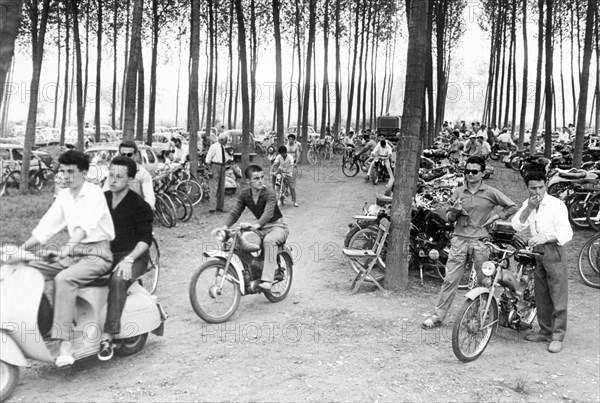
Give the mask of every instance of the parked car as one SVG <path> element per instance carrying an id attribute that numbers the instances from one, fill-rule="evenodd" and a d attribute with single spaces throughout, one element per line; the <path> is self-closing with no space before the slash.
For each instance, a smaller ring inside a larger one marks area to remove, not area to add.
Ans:
<path id="1" fill-rule="evenodd" d="M 285 135 L 286 137 L 290 134 L 294 134 L 296 137 L 298 141 L 300 141 L 300 137 L 302 134 L 302 130 L 298 131 L 298 127 L 296 126 L 290 126 L 286 131 Z M 315 131 L 313 127 L 309 125 L 308 127 L 307 125 L 308 131 L 308 137 L 309 141 L 313 141 L 320 138 L 320 134 Z"/>
<path id="2" fill-rule="evenodd" d="M 241 159 L 242 151 L 242 130 L 240 129 L 225 130 L 223 133 L 227 135 L 228 141 L 226 147 L 230 147 L 233 149 L 234 159 L 237 160 Z M 249 135 L 249 152 L 250 160 L 251 162 L 256 154 L 255 145 L 255 141 L 254 137 L 251 132 Z"/>
<path id="3" fill-rule="evenodd" d="M 88 172 L 88 181 L 99 184 L 103 183 L 108 176 L 108 166 L 110 162 L 118 153 L 118 143 L 105 144 L 97 144 L 93 145 L 84 152 L 90 159 L 90 169 Z M 147 169 L 151 176 L 155 176 L 156 171 L 159 163 L 156 153 L 153 148 L 146 145 L 137 143 L 142 166 Z"/>
<path id="4" fill-rule="evenodd" d="M 4 175 L 5 168 L 9 167 L 14 168 L 17 164 L 23 160 L 24 146 L 17 144 L 0 143 L 0 174 Z M 48 167 L 51 167 L 53 160 L 52 155 L 47 152 L 37 150 L 39 151 L 32 151 L 32 156 L 30 164 L 30 170 L 35 170 L 40 168 L 40 160 Z"/>

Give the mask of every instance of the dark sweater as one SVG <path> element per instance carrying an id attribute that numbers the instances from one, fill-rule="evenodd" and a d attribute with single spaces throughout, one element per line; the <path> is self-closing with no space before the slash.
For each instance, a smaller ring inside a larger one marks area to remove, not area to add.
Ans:
<path id="1" fill-rule="evenodd" d="M 248 207 L 254 215 L 258 221 L 258 223 L 262 228 L 265 224 L 273 222 L 282 217 L 282 214 L 278 206 L 275 193 L 270 189 L 263 187 L 260 192 L 258 201 L 255 205 L 252 195 L 252 191 L 251 188 L 247 188 L 239 193 L 235 206 L 224 224 L 228 227 L 234 224 L 239 218 L 246 206 Z"/>
<path id="2" fill-rule="evenodd" d="M 129 189 L 128 192 L 114 210 L 112 204 L 112 192 L 108 191 L 104 192 L 109 210 L 112 218 L 115 230 L 115 238 L 110 243 L 112 253 L 125 252 L 129 252 L 133 250 L 139 241 L 152 245 L 152 227 L 153 213 L 150 205 L 140 196 Z"/>

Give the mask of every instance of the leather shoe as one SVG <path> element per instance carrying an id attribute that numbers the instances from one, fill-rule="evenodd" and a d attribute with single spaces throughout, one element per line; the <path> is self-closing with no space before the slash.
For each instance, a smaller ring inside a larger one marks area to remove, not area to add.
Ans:
<path id="1" fill-rule="evenodd" d="M 557 353 L 561 352 L 562 348 L 562 341 L 558 340 L 552 340 L 548 347 L 548 351 L 552 353 Z"/>
<path id="2" fill-rule="evenodd" d="M 551 336 L 542 334 L 540 333 L 534 333 L 526 336 L 525 335 L 525 340 L 533 342 L 540 342 L 551 341 Z"/>

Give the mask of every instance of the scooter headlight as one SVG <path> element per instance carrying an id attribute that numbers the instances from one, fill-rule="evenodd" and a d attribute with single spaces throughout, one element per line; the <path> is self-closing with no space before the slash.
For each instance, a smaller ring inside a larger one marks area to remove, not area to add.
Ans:
<path id="1" fill-rule="evenodd" d="M 438 260 L 440 255 L 438 250 L 434 249 L 433 249 L 429 251 L 429 257 L 432 261 L 436 261 Z"/>
<path id="2" fill-rule="evenodd" d="M 490 276 L 490 277 L 494 275 L 496 268 L 494 263 L 490 261 L 485 261 L 482 265 L 482 269 L 481 267 L 482 273 L 486 276 Z"/>

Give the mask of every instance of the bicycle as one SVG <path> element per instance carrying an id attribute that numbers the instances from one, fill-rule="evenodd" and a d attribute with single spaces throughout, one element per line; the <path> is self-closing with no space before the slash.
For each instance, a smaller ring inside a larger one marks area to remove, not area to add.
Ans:
<path id="1" fill-rule="evenodd" d="M 151 245 L 150 245 L 148 250 L 150 257 L 148 264 L 148 270 L 141 276 L 137 279 L 140 284 L 151 294 L 155 293 L 157 288 L 160 275 L 160 252 L 159 248 L 158 243 L 155 237 L 153 236 Z"/>
<path id="2" fill-rule="evenodd" d="M 319 162 L 320 163 L 321 156 L 320 155 L 318 146 L 316 142 L 310 142 L 309 145 L 307 152 L 307 159 L 311 167 L 312 166 L 313 166 Z"/>
<path id="3" fill-rule="evenodd" d="M 600 233 L 595 235 L 584 244 L 578 256 L 578 269 L 580 276 L 585 284 L 593 288 L 600 289 Z"/>

